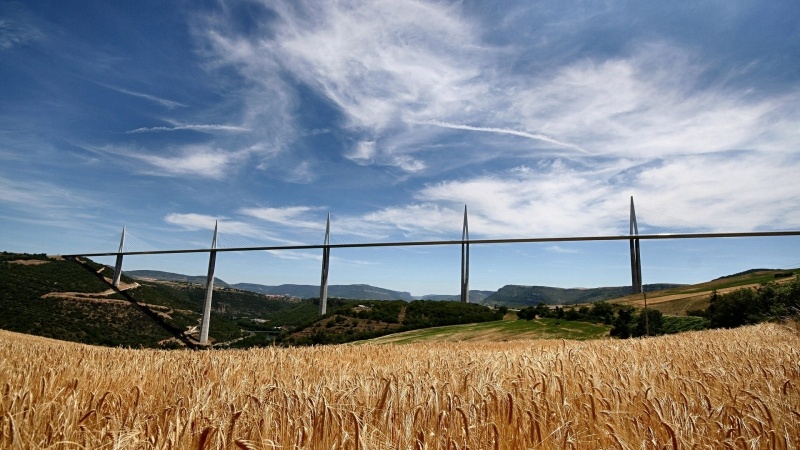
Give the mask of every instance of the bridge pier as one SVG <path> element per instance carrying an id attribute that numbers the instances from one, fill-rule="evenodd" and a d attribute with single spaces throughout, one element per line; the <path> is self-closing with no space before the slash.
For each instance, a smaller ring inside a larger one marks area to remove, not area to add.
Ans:
<path id="1" fill-rule="evenodd" d="M 328 278 L 330 255 L 330 213 L 328 213 L 323 248 L 322 263 L 320 288 L 319 309 L 319 315 L 321 316 L 327 313 L 328 282 Z"/>
<path id="2" fill-rule="evenodd" d="M 125 237 L 125 226 L 123 226 L 120 243 L 117 256 L 116 255 L 115 269 L 113 277 L 112 285 L 118 289 L 120 283 L 122 270 L 123 256 Z"/>
<path id="3" fill-rule="evenodd" d="M 460 299 L 462 303 L 469 303 L 469 241 L 468 222 L 467 207 L 465 204 L 464 213 L 462 234 L 461 251 L 461 295 Z"/>
<path id="4" fill-rule="evenodd" d="M 643 288 L 642 283 L 641 263 L 639 238 L 630 238 L 630 245 L 631 270 L 632 276 L 632 293 L 637 294 L 642 293 Z M 638 227 L 636 219 L 633 197 L 631 195 L 630 208 L 630 236 L 638 236 Z"/>
<path id="5" fill-rule="evenodd" d="M 201 325 L 200 340 L 200 345 L 207 345 L 210 323 L 210 317 L 213 293 L 214 285 L 214 276 L 215 268 L 218 227 L 218 220 L 215 224 L 214 233 L 210 253 L 207 279 L 203 312 Z"/>

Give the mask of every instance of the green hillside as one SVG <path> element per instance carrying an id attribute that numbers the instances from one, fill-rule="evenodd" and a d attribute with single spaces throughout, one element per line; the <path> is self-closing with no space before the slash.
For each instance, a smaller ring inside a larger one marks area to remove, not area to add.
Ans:
<path id="1" fill-rule="evenodd" d="M 567 321 L 545 318 L 533 320 L 508 320 L 446 326 L 416 330 L 388 335 L 367 341 L 371 343 L 394 343 L 399 344 L 427 341 L 500 341 L 528 339 L 566 339 L 579 340 L 596 339 L 608 336 L 610 327 L 605 325 L 574 321 Z"/>
<path id="2" fill-rule="evenodd" d="M 119 290 L 110 286 L 113 269 L 86 259 L 64 259 L 57 257 L 3 253 L 0 257 L 0 328 L 59 339 L 108 346 L 154 347 L 196 346 L 205 291 L 202 284 L 192 283 L 193 277 L 163 272 L 147 271 L 132 272 L 142 278 L 135 279 L 123 274 Z M 279 343 L 291 345 L 344 342 L 386 334 L 395 331 L 450 324 L 498 320 L 503 314 L 484 306 L 451 302 L 385 300 L 387 290 L 364 285 L 353 285 L 356 290 L 381 294 L 385 299 L 359 300 L 331 297 L 328 302 L 328 316 L 318 317 L 318 300 L 252 292 L 228 286 L 215 289 L 209 338 L 214 345 L 241 347 Z M 161 277 L 169 280 L 154 280 Z"/>
<path id="3" fill-rule="evenodd" d="M 329 297 L 327 315 L 318 318 L 318 300 L 247 291 L 223 285 L 215 290 L 209 339 L 215 346 L 296 345 L 350 342 L 419 329 L 410 339 L 494 339 L 558 337 L 578 340 L 606 334 L 610 325 L 614 336 L 642 335 L 643 295 L 627 296 L 629 288 L 564 289 L 534 286 L 507 286 L 482 300 L 486 303 L 501 305 L 497 310 L 477 303 L 464 304 L 457 301 L 395 300 L 380 297 L 370 300 Z M 196 346 L 205 288 L 185 275 L 146 271 L 142 278 L 135 279 L 123 274 L 119 290 L 110 286 L 113 269 L 86 259 L 6 253 L 0 254 L 0 328 L 65 340 L 112 346 L 155 347 Z M 647 295 L 654 335 L 710 326 L 730 326 L 788 317 L 800 310 L 800 283 L 797 279 L 798 270 L 775 270 L 757 269 L 691 286 L 667 285 L 647 285 Z M 529 320 L 501 322 L 509 304 L 523 306 L 518 315 Z M 397 293 L 365 285 L 349 285 L 360 292 Z M 546 304 L 585 304 L 579 307 L 547 307 Z M 432 327 L 461 325 L 448 331 L 435 331 Z M 153 280 L 156 276 L 172 278 L 168 281 Z M 619 297 L 607 304 L 601 300 Z"/>
<path id="4" fill-rule="evenodd" d="M 329 285 L 328 292 L 331 297 L 350 299 L 381 300 L 403 300 L 410 301 L 414 299 L 409 292 L 396 291 L 363 284 L 355 284 L 351 285 Z M 229 284 L 215 277 L 215 287 L 227 287 L 269 295 L 289 296 L 299 298 L 311 298 L 319 296 L 319 285 L 310 285 L 285 284 L 274 286 L 251 283 L 243 283 Z M 136 278 L 178 282 L 202 284 L 206 284 L 206 276 L 191 276 L 168 272 L 145 270 L 126 271 L 126 275 Z"/>
<path id="5" fill-rule="evenodd" d="M 328 295 L 332 297 L 348 299 L 377 300 L 402 300 L 411 301 L 413 298 L 410 293 L 391 290 L 363 284 L 355 284 L 351 285 L 328 285 Z M 306 298 L 319 297 L 321 288 L 317 285 L 307 285 L 285 284 L 277 286 L 270 286 L 258 284 L 246 283 L 239 283 L 231 286 L 236 288 L 266 294 L 291 296 L 301 298 Z"/>
<path id="6" fill-rule="evenodd" d="M 59 339 L 107 346 L 162 347 L 196 344 L 197 330 L 200 323 L 204 290 L 202 286 L 194 284 L 138 281 L 123 275 L 120 289 L 111 288 L 110 279 L 113 275 L 113 269 L 85 259 L 73 259 L 49 258 L 44 255 L 23 255 L 3 252 L 0 256 L 0 328 Z M 297 306 L 297 300 L 225 288 L 216 289 L 211 319 L 210 340 L 219 343 L 249 339 L 256 342 L 264 342 L 263 335 L 256 336 L 255 332 L 270 328 L 265 322 L 255 322 L 251 319 L 268 320 L 268 315 Z"/>
<path id="7" fill-rule="evenodd" d="M 496 310 L 476 304 L 446 301 L 416 300 L 411 302 L 399 301 L 356 301 L 345 299 L 329 299 L 328 314 L 303 326 L 295 328 L 293 332 L 281 337 L 281 342 L 297 345 L 312 344 L 346 343 L 404 331 L 449 325 L 498 321 L 506 314 L 506 310 Z"/>
<path id="8" fill-rule="evenodd" d="M 471 303 L 487 304 L 484 301 L 486 298 L 495 293 L 494 291 L 469 290 L 469 299 Z M 434 294 L 430 295 L 426 295 L 421 298 L 423 300 L 452 301 L 460 301 L 460 295 L 439 295 Z"/>
<path id="9" fill-rule="evenodd" d="M 547 305 L 562 305 L 586 303 L 591 303 L 613 299 L 629 295 L 631 291 L 631 286 L 588 288 L 584 289 L 576 288 L 569 289 L 540 286 L 507 285 L 483 300 L 484 304 L 512 306 L 533 306 L 543 303 Z M 682 286 L 675 284 L 652 284 L 644 286 L 645 291 L 657 291 Z"/>
<path id="10" fill-rule="evenodd" d="M 133 278 L 140 278 L 157 280 L 201 284 L 205 285 L 207 281 L 207 276 L 202 275 L 192 276 L 168 272 L 149 270 L 131 270 L 124 273 Z M 215 287 L 228 287 L 229 285 L 222 280 L 215 277 L 214 280 Z"/>

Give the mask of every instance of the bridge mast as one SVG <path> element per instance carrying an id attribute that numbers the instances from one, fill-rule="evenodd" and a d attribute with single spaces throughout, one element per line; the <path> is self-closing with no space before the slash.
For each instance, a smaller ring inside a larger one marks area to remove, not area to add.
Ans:
<path id="1" fill-rule="evenodd" d="M 125 226 L 123 226 L 119 248 L 118 253 L 116 258 L 115 269 L 113 277 L 112 285 L 115 287 L 119 287 L 121 276 L 122 270 L 123 256 L 125 237 Z"/>
<path id="2" fill-rule="evenodd" d="M 463 223 L 461 249 L 461 297 L 460 299 L 462 303 L 469 303 L 469 243 L 468 220 L 467 207 L 465 204 Z"/>
<path id="3" fill-rule="evenodd" d="M 328 282 L 328 278 L 330 254 L 330 211 L 327 217 L 326 229 L 323 247 L 322 263 L 321 276 L 319 306 L 319 315 L 321 316 L 327 313 Z"/>
<path id="4" fill-rule="evenodd" d="M 216 220 L 213 238 L 211 246 L 207 279 L 204 306 L 201 325 L 200 340 L 201 345 L 208 345 L 208 338 L 210 322 L 210 317 L 213 293 L 214 285 L 214 273 L 215 269 L 216 253 L 218 230 L 218 222 Z"/>
<path id="5" fill-rule="evenodd" d="M 639 239 L 631 237 L 630 242 L 631 272 L 632 274 L 632 294 L 638 294 L 643 292 L 642 281 L 641 264 Z M 638 227 L 635 213 L 633 196 L 631 196 L 630 207 L 630 236 L 638 236 Z"/>

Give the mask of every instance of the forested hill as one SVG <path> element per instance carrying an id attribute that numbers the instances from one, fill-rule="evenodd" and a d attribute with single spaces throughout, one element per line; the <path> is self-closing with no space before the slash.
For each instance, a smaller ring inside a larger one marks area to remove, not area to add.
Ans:
<path id="1" fill-rule="evenodd" d="M 168 281 L 153 280 L 159 272 L 145 272 L 146 277 L 132 278 L 123 274 L 119 288 L 112 287 L 113 268 L 82 258 L 67 259 L 43 255 L 16 254 L 1 252 L 0 257 L 0 329 L 98 345 L 138 347 L 158 347 L 197 346 L 205 288 L 190 277 L 167 273 Z M 217 346 L 251 347 L 259 345 L 333 343 L 386 334 L 394 331 L 459 323 L 498 320 L 506 313 L 475 304 L 397 300 L 369 301 L 329 297 L 329 314 L 320 318 L 318 300 L 259 293 L 223 286 L 215 289 L 211 313 L 210 342 Z M 410 295 L 357 284 L 354 289 L 373 295 L 410 297 Z"/>
<path id="2" fill-rule="evenodd" d="M 403 292 L 390 290 L 364 284 L 355 284 L 351 285 L 329 285 L 328 290 L 328 296 L 333 297 L 348 299 L 391 300 L 401 300 L 410 301 L 414 299 L 409 292 Z M 244 283 L 231 284 L 233 288 L 271 295 L 284 295 L 301 298 L 308 298 L 319 297 L 321 288 L 317 285 L 307 285 L 285 284 L 277 286 L 271 286 L 258 284 Z"/>
<path id="3" fill-rule="evenodd" d="M 328 295 L 332 297 L 351 299 L 386 300 L 401 300 L 410 301 L 414 299 L 409 292 L 396 291 L 363 284 L 354 284 L 352 285 L 330 285 L 328 289 Z M 300 298 L 308 298 L 319 297 L 319 285 L 310 285 L 285 284 L 274 286 L 251 283 L 243 283 L 229 284 L 215 277 L 215 287 L 229 287 L 263 294 L 288 296 Z M 206 284 L 206 276 L 192 276 L 168 272 L 149 270 L 131 270 L 124 273 L 135 278 L 202 284 Z"/>
<path id="4" fill-rule="evenodd" d="M 2 252 L 0 256 L 0 328 L 13 331 L 91 344 L 138 347 L 169 347 L 196 344 L 205 290 L 200 284 L 144 281 L 123 275 L 119 290 L 110 286 L 113 269 L 86 259 L 65 259 L 43 255 L 17 254 Z M 264 342 L 265 333 L 255 333 L 271 329 L 272 323 L 262 324 L 252 319 L 264 321 L 273 316 L 290 313 L 301 306 L 296 299 L 261 294 L 222 287 L 215 291 L 211 320 L 210 338 L 212 343 L 233 342 L 245 345 L 254 340 L 256 345 Z M 315 304 L 305 308 L 316 312 Z"/>
<path id="5" fill-rule="evenodd" d="M 507 285 L 483 300 L 483 304 L 513 306 L 532 306 L 542 303 L 550 305 L 563 304 L 590 303 L 622 297 L 631 294 L 631 286 L 589 288 L 584 289 L 578 288 L 561 288 L 538 286 Z M 645 291 L 652 291 L 668 289 L 681 286 L 677 284 L 650 284 L 644 286 Z"/>
<path id="6" fill-rule="evenodd" d="M 494 291 L 469 290 L 469 299 L 471 303 L 477 303 L 482 304 L 486 298 L 495 293 Z M 448 301 L 460 301 L 460 295 L 441 295 L 433 294 L 431 295 L 426 295 L 421 298 L 423 300 Z"/>
<path id="7" fill-rule="evenodd" d="M 199 275 L 193 276 L 175 273 L 151 270 L 133 270 L 129 271 L 125 271 L 125 275 L 135 278 L 179 282 L 198 284 L 205 284 L 207 281 L 207 276 L 203 275 Z M 228 287 L 229 284 L 220 279 L 215 277 L 214 282 L 215 287 Z"/>

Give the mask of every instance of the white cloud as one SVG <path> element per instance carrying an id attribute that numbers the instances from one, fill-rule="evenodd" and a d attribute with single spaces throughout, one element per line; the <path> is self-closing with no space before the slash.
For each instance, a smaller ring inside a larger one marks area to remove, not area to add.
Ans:
<path id="1" fill-rule="evenodd" d="M 187 230 L 193 231 L 202 230 L 213 230 L 220 218 L 218 217 L 208 215 L 192 213 L 183 214 L 179 213 L 172 213 L 165 216 L 164 220 L 170 224 L 179 226 Z"/>
<path id="2" fill-rule="evenodd" d="M 619 235 L 628 233 L 629 196 L 635 196 L 640 233 L 663 232 L 784 230 L 800 228 L 800 217 L 792 200 L 797 188 L 796 174 L 800 172 L 800 161 L 793 157 L 772 155 L 756 152 L 733 154 L 692 155 L 640 166 L 627 161 L 610 165 L 600 163 L 592 170 L 570 168 L 558 161 L 532 169 L 525 166 L 514 168 L 502 175 L 483 176 L 442 182 L 426 186 L 415 194 L 420 202 L 386 208 L 361 216 L 344 219 L 344 223 L 358 223 L 362 232 L 382 233 L 387 237 L 397 230 L 414 240 L 432 236 L 445 239 L 460 234 L 463 205 L 468 205 L 471 237 L 476 238 L 504 238 Z"/>
<path id="3" fill-rule="evenodd" d="M 394 230 L 399 230 L 409 235 L 417 235 L 421 234 L 439 236 L 451 234 L 460 237 L 463 215 L 463 209 L 460 211 L 453 208 L 432 203 L 420 203 L 397 207 L 392 207 L 369 213 L 362 216 L 344 221 L 345 223 L 360 222 L 362 230 L 370 228 L 377 232 L 382 229 L 385 234 Z"/>
<path id="4" fill-rule="evenodd" d="M 194 213 L 169 213 L 164 219 L 167 223 L 178 226 L 186 230 L 193 231 L 197 231 L 204 230 L 213 231 L 217 223 L 219 227 L 218 231 L 220 235 L 234 235 L 257 238 L 264 238 L 269 236 L 264 231 L 245 222 L 230 219 L 226 217 Z"/>
<path id="5" fill-rule="evenodd" d="M 793 200 L 797 193 L 797 175 L 800 171 L 800 161 L 792 157 L 755 152 L 727 155 L 697 155 L 674 159 L 644 169 L 636 176 L 635 189 L 641 193 L 642 206 L 637 208 L 645 222 L 655 226 L 672 227 L 678 226 L 715 231 L 738 231 L 792 229 L 800 228 L 800 215 Z"/>
<path id="6" fill-rule="evenodd" d="M 151 167 L 156 169 L 156 174 L 185 176 L 192 175 L 218 179 L 224 177 L 236 165 L 241 162 L 250 154 L 249 150 L 234 152 L 229 152 L 200 145 L 202 146 L 187 146 L 180 149 L 180 154 L 173 156 L 164 156 L 148 154 L 130 154 L 129 157 L 148 163 Z"/>
<path id="7" fill-rule="evenodd" d="M 688 51 L 666 41 L 643 42 L 632 46 L 627 53 L 605 58 L 588 58 L 559 65 L 542 61 L 550 69 L 523 75 L 511 71 L 503 55 L 523 55 L 526 43 L 517 43 L 518 48 L 497 48 L 482 42 L 483 26 L 461 14 L 459 6 L 418 2 L 296 2 L 292 4 L 264 1 L 277 14 L 270 35 L 243 36 L 228 28 L 216 28 L 209 38 L 217 47 L 217 55 L 254 80 L 258 80 L 271 93 L 274 85 L 284 85 L 277 74 L 284 69 L 339 107 L 352 131 L 370 136 L 344 155 L 358 164 L 392 164 L 414 174 L 427 165 L 425 158 L 411 153 L 431 151 L 430 140 L 442 137 L 442 133 L 426 133 L 426 146 L 413 136 L 419 129 L 405 124 L 423 124 L 450 130 L 519 137 L 534 142 L 527 146 L 509 146 L 507 141 L 483 141 L 481 158 L 524 156 L 536 147 L 559 148 L 566 155 L 576 152 L 630 158 L 648 158 L 742 149 L 758 149 L 768 141 L 787 142 L 787 133 L 795 140 L 797 111 L 781 125 L 775 119 L 775 110 L 787 112 L 794 99 L 786 97 L 754 99 L 748 92 L 714 84 L 697 89 L 710 65 Z"/>
<path id="8" fill-rule="evenodd" d="M 487 127 L 479 127 L 467 125 L 454 124 L 436 120 L 429 120 L 427 121 L 408 121 L 411 123 L 422 125 L 429 125 L 459 130 L 473 131 L 482 132 L 513 135 L 544 142 L 562 147 L 570 148 L 585 153 L 587 151 L 576 145 L 560 141 L 544 134 L 536 133 L 532 133 L 505 128 Z"/>
<path id="9" fill-rule="evenodd" d="M 149 94 L 116 87 L 97 82 L 99 84 L 112 90 L 128 95 L 140 98 L 142 98 L 165 107 L 169 109 L 180 107 L 186 107 L 187 105 L 174 101 Z"/>
<path id="10" fill-rule="evenodd" d="M 29 179 L 21 181 L 0 176 L 0 202 L 17 210 L 21 215 L 45 217 L 54 222 L 58 219 L 72 219 L 80 217 L 87 218 L 85 210 L 98 208 L 102 206 L 97 200 L 86 194 L 66 188 L 57 184 Z"/>
<path id="11" fill-rule="evenodd" d="M 30 24 L 13 18 L 5 17 L 7 18 L 0 18 L 0 50 L 9 50 L 14 47 L 23 46 L 29 43 L 41 40 L 44 35 L 40 31 Z"/>
<path id="12" fill-rule="evenodd" d="M 759 149 L 761 137 L 766 130 L 773 130 L 771 115 L 775 109 L 790 101 L 790 97 L 760 97 L 754 100 L 747 92 L 713 85 L 704 89 L 696 88 L 706 68 L 686 51 L 669 44 L 643 44 L 629 56 L 610 59 L 582 60 L 557 69 L 523 89 L 517 90 L 501 120 L 518 120 L 522 123 L 563 140 L 577 143 L 592 154 L 623 157 L 648 158 L 743 149 Z"/>
<path id="13" fill-rule="evenodd" d="M 422 111 L 451 102 L 461 103 L 466 89 L 471 89 L 468 81 L 479 73 L 471 64 L 464 64 L 463 55 L 475 53 L 478 47 L 472 25 L 459 17 L 456 9 L 443 5 L 417 1 L 396 2 L 299 2 L 292 8 L 280 6 L 276 8 L 280 17 L 273 49 L 280 56 L 282 63 L 303 80 L 313 86 L 340 107 L 353 127 L 380 131 L 391 125 L 403 111 Z"/>
<path id="14" fill-rule="evenodd" d="M 316 220 L 311 220 L 310 213 L 320 211 L 320 208 L 314 208 L 306 206 L 292 206 L 294 207 L 272 208 L 273 207 L 244 208 L 240 209 L 239 213 L 264 221 L 269 222 L 288 227 L 318 230 L 325 230 L 325 219 L 321 216 Z"/>
<path id="15" fill-rule="evenodd" d="M 238 126 L 215 124 L 185 124 L 183 125 L 178 125 L 170 127 L 144 127 L 128 131 L 127 133 L 139 133 L 148 132 L 171 131 L 188 130 L 206 132 L 222 131 L 231 132 L 236 132 L 251 131 L 247 128 Z"/>
<path id="16" fill-rule="evenodd" d="M 263 98 L 277 98 L 267 109 L 291 118 L 295 100 L 281 72 L 309 86 L 338 108 L 356 144 L 343 155 L 356 163 L 395 166 L 409 174 L 428 174 L 468 164 L 483 164 L 495 159 L 528 158 L 506 173 L 486 164 L 481 175 L 444 181 L 420 188 L 414 200 L 361 216 L 338 219 L 364 235 L 385 235 L 396 229 L 408 234 L 460 231 L 460 205 L 469 204 L 472 233 L 488 236 L 545 236 L 626 232 L 628 197 L 634 195 L 653 225 L 682 224 L 685 228 L 728 229 L 735 223 L 743 229 L 777 227 L 793 222 L 788 210 L 795 204 L 791 176 L 798 163 L 789 156 L 797 152 L 800 94 L 795 92 L 753 95 L 752 91 L 727 85 L 716 64 L 669 40 L 636 41 L 615 54 L 580 58 L 543 59 L 532 73 L 513 70 L 541 43 L 518 40 L 504 49 L 482 41 L 486 28 L 461 12 L 460 5 L 416 2 L 264 2 L 275 14 L 267 33 L 241 34 L 219 21 L 207 35 L 218 61 L 232 66 L 254 84 Z M 646 207 L 660 204 L 670 220 L 661 220 Z M 750 208 L 760 208 L 760 218 L 744 217 Z M 543 158 L 562 158 L 562 162 L 537 164 Z M 458 158 L 431 154 L 459 151 Z M 450 143 L 463 131 L 457 149 Z M 782 187 L 771 186 L 772 180 L 782 180 Z M 252 117 L 267 117 L 262 110 Z"/>
<path id="17" fill-rule="evenodd" d="M 426 164 L 424 162 L 407 155 L 401 155 L 393 157 L 393 164 L 406 172 L 411 172 L 411 173 L 423 171 L 426 167 Z"/>
<path id="18" fill-rule="evenodd" d="M 312 182 L 316 179 L 317 175 L 311 162 L 307 161 L 302 161 L 291 167 L 286 167 L 284 174 L 286 180 L 295 183 L 307 184 Z"/>
<path id="19" fill-rule="evenodd" d="M 487 84 L 475 81 L 481 70 L 475 66 L 476 55 L 485 53 L 477 40 L 474 25 L 460 17 L 456 7 L 418 1 L 396 2 L 273 2 L 264 2 L 277 16 L 271 22 L 270 34 L 241 35 L 233 24 L 220 17 L 207 20 L 198 29 L 212 50 L 212 56 L 217 63 L 232 66 L 256 86 L 262 97 L 270 97 L 264 104 L 271 112 L 270 117 L 292 117 L 294 108 L 293 87 L 281 78 L 287 74 L 311 87 L 340 109 L 350 131 L 375 136 L 394 136 L 402 127 L 403 117 L 435 118 L 447 115 L 447 111 L 469 108 L 473 98 L 485 95 Z M 374 148 L 376 138 L 362 141 L 344 155 L 359 164 L 379 163 L 419 172 L 422 162 L 395 158 L 393 146 Z"/>
<path id="20" fill-rule="evenodd" d="M 375 142 L 373 141 L 359 141 L 349 154 L 345 155 L 347 158 L 361 165 L 367 165 L 372 163 L 376 151 Z"/>
<path id="21" fill-rule="evenodd" d="M 545 250 L 556 253 L 575 254 L 580 253 L 577 249 L 573 249 L 565 248 L 561 246 L 557 245 L 552 245 L 545 248 L 547 249 Z"/>

